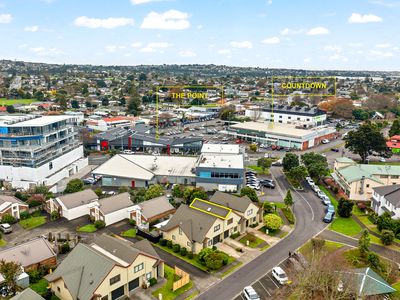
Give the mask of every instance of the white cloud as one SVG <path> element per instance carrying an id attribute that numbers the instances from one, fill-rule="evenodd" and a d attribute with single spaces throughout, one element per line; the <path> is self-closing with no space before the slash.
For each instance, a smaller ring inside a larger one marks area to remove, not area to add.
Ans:
<path id="1" fill-rule="evenodd" d="M 220 49 L 216 52 L 219 54 L 227 54 L 231 53 L 231 50 L 229 49 Z"/>
<path id="2" fill-rule="evenodd" d="M 269 37 L 271 38 L 267 38 L 262 41 L 263 43 L 268 44 L 276 44 L 280 43 L 280 41 L 279 37 Z"/>
<path id="3" fill-rule="evenodd" d="M 152 48 L 166 48 L 172 45 L 166 42 L 152 42 L 147 44 L 147 47 Z"/>
<path id="4" fill-rule="evenodd" d="M 371 50 L 370 49 L 369 54 L 374 57 L 381 58 L 393 57 L 393 53 L 389 51 L 383 51 L 375 50 Z"/>
<path id="5" fill-rule="evenodd" d="M 340 58 L 339 53 L 338 55 L 337 53 L 329 57 L 330 60 L 338 60 Z"/>
<path id="6" fill-rule="evenodd" d="M 118 47 L 114 45 L 108 45 L 110 46 L 106 46 L 104 49 L 105 51 L 111 53 L 116 51 Z"/>
<path id="7" fill-rule="evenodd" d="M 253 47 L 252 43 L 249 41 L 234 41 L 230 43 L 232 47 L 237 48 L 245 48 L 249 49 Z"/>
<path id="8" fill-rule="evenodd" d="M 132 42 L 130 46 L 133 48 L 138 48 L 142 47 L 143 44 L 140 42 L 134 42 L 133 44 Z"/>
<path id="9" fill-rule="evenodd" d="M 390 43 L 383 43 L 381 44 L 377 44 L 376 47 L 379 48 L 388 48 L 392 46 Z"/>
<path id="10" fill-rule="evenodd" d="M 190 23 L 188 19 L 190 14 L 176 10 L 169 10 L 164 13 L 150 12 L 144 19 L 141 25 L 141 29 L 152 29 L 175 30 L 181 30 L 186 29 L 190 27 Z"/>
<path id="11" fill-rule="evenodd" d="M 130 1 L 133 5 L 137 5 L 153 2 L 158 2 L 163 0 L 130 0 Z"/>
<path id="12" fill-rule="evenodd" d="M 39 29 L 39 27 L 35 25 L 33 26 L 28 26 L 24 28 L 24 31 L 29 32 L 37 32 Z"/>
<path id="13" fill-rule="evenodd" d="M 353 47 L 362 47 L 363 45 L 363 43 L 357 42 L 351 42 L 353 43 L 349 43 L 348 46 Z"/>
<path id="14" fill-rule="evenodd" d="M 17 47 L 23 49 L 21 48 L 25 48 L 29 45 L 27 44 L 21 44 Z"/>
<path id="15" fill-rule="evenodd" d="M 372 0 L 374 1 L 369 1 L 370 3 L 383 6 L 386 7 L 400 7 L 400 2 L 398 1 L 394 2 L 390 2 L 379 0 Z"/>
<path id="16" fill-rule="evenodd" d="M 339 53 L 343 52 L 342 51 L 342 47 L 334 45 L 328 45 L 324 47 L 323 50 L 326 51 L 331 51 Z"/>
<path id="17" fill-rule="evenodd" d="M 303 62 L 304 61 L 306 63 L 312 62 L 311 61 L 311 59 L 309 58 L 304 58 Z"/>
<path id="18" fill-rule="evenodd" d="M 202 28 L 203 30 L 203 24 L 202 26 L 201 24 L 197 26 L 197 29 L 201 30 Z"/>
<path id="19" fill-rule="evenodd" d="M 156 52 L 156 49 L 148 47 L 144 47 L 140 49 L 141 52 L 148 53 L 152 53 Z"/>
<path id="20" fill-rule="evenodd" d="M 369 23 L 378 22 L 382 22 L 383 20 L 382 18 L 373 14 L 368 14 L 362 15 L 358 13 L 352 13 L 352 15 L 348 18 L 348 22 L 351 23 Z"/>
<path id="21" fill-rule="evenodd" d="M 298 30 L 293 29 L 285 28 L 280 31 L 281 36 L 282 35 L 292 35 L 299 34 L 304 32 L 304 29 L 296 29 Z"/>
<path id="22" fill-rule="evenodd" d="M 271 5 L 273 1 L 271 0 L 267 0 L 267 4 L 270 5 Z"/>
<path id="23" fill-rule="evenodd" d="M 327 28 L 323 27 L 319 26 L 321 27 L 316 27 L 309 30 L 306 34 L 309 35 L 322 35 L 329 34 L 329 30 Z"/>
<path id="24" fill-rule="evenodd" d="M 74 20 L 74 25 L 81 27 L 87 27 L 93 29 L 101 28 L 110 29 L 123 26 L 132 25 L 134 24 L 134 20 L 130 18 L 119 17 L 117 18 L 112 17 L 104 19 L 96 18 L 90 18 L 86 16 L 80 16 Z"/>
<path id="25" fill-rule="evenodd" d="M 37 46 L 39 47 L 34 47 L 30 48 L 30 51 L 34 52 L 36 55 L 41 56 L 55 56 L 63 54 L 64 53 L 60 50 L 56 48 L 48 48 L 41 46 Z"/>
<path id="26" fill-rule="evenodd" d="M 192 50 L 183 50 L 185 51 L 180 51 L 178 54 L 179 56 L 184 57 L 194 57 L 196 56 L 196 52 L 195 54 Z"/>
<path id="27" fill-rule="evenodd" d="M 0 14 L 0 23 L 4 24 L 9 23 L 13 20 L 11 19 L 13 19 L 11 14 Z"/>

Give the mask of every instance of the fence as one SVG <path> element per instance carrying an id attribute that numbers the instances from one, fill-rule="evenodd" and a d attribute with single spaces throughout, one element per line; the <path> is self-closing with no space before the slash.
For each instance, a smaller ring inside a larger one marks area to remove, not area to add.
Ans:
<path id="1" fill-rule="evenodd" d="M 156 231 L 150 232 L 144 231 L 138 228 L 137 231 L 137 235 L 143 237 L 147 239 L 153 243 L 158 243 L 161 238 L 161 234 L 160 234 Z"/>
<path id="2" fill-rule="evenodd" d="M 181 278 L 177 281 L 173 282 L 172 290 L 175 291 L 180 288 L 184 286 L 189 283 L 190 279 L 190 277 L 188 273 L 187 273 L 175 266 L 174 270 L 176 275 L 177 275 Z"/>

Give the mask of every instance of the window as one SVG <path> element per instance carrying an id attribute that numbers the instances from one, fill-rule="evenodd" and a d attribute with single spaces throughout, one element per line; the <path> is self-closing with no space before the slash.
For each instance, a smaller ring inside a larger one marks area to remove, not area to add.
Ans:
<path id="1" fill-rule="evenodd" d="M 219 224 L 215 226 L 214 227 L 214 232 L 216 232 L 220 230 L 220 225 Z"/>
<path id="2" fill-rule="evenodd" d="M 120 281 L 120 276 L 119 274 L 115 276 L 111 278 L 110 279 L 110 285 L 112 285 Z"/>
<path id="3" fill-rule="evenodd" d="M 288 119 L 291 119 L 291 116 L 288 116 Z"/>
<path id="4" fill-rule="evenodd" d="M 61 290 L 59 286 L 57 286 L 57 291 L 60 292 Z"/>
<path id="5" fill-rule="evenodd" d="M 247 216 L 249 216 L 253 213 L 253 209 L 249 209 L 247 212 Z"/>
<path id="6" fill-rule="evenodd" d="M 237 225 L 235 228 L 234 226 L 233 232 L 237 232 L 238 228 Z"/>
<path id="7" fill-rule="evenodd" d="M 233 218 L 230 218 L 227 223 L 229 225 L 233 223 Z"/>
<path id="8" fill-rule="evenodd" d="M 153 273 L 150 272 L 146 273 L 146 278 L 148 281 L 151 277 L 152 279 L 152 274 Z"/>
<path id="9" fill-rule="evenodd" d="M 297 120 L 300 120 L 300 117 L 297 117 Z"/>
<path id="10" fill-rule="evenodd" d="M 53 169 L 53 163 L 51 161 L 49 164 L 49 170 Z"/>
<path id="11" fill-rule="evenodd" d="M 366 184 L 366 187 L 369 188 L 371 186 L 368 184 Z"/>
<path id="12" fill-rule="evenodd" d="M 134 267 L 134 273 L 136 273 L 142 270 L 143 270 L 144 266 L 144 265 L 145 264 L 141 263 L 140 264 Z"/>
<path id="13" fill-rule="evenodd" d="M 388 175 L 381 175 L 380 178 L 388 178 Z"/>
<path id="14" fill-rule="evenodd" d="M 172 240 L 175 240 L 176 239 L 175 235 L 172 235 Z"/>
<path id="15" fill-rule="evenodd" d="M 308 118 L 305 120 L 310 121 L 310 119 Z"/>
<path id="16" fill-rule="evenodd" d="M 282 115 L 280 115 L 279 118 L 282 118 Z"/>
<path id="17" fill-rule="evenodd" d="M 183 229 L 179 228 L 179 235 L 182 235 L 182 230 Z"/>
<path id="18" fill-rule="evenodd" d="M 208 242 L 208 246 L 212 246 L 212 240 L 209 240 Z"/>
<path id="19" fill-rule="evenodd" d="M 394 179 L 398 179 L 399 177 L 399 175 L 392 175 L 391 178 Z"/>

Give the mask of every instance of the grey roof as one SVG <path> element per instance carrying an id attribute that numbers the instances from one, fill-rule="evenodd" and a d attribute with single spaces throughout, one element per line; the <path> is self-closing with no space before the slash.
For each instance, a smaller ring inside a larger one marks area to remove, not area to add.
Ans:
<path id="1" fill-rule="evenodd" d="M 203 141 L 203 138 L 199 137 L 187 138 L 175 138 L 161 137 L 157 139 L 154 134 L 139 133 L 135 133 L 131 135 L 133 142 L 133 144 L 135 144 L 135 140 L 141 140 L 157 144 L 168 145 L 169 145 L 173 146 L 179 144 L 184 144 L 199 141 Z"/>
<path id="2" fill-rule="evenodd" d="M 227 218 L 228 216 L 231 212 L 231 210 L 225 207 L 221 207 L 221 206 L 211 202 L 202 200 L 200 199 L 194 199 L 190 205 L 191 208 L 195 208 L 202 211 L 205 215 L 210 213 L 215 215 L 222 219 Z"/>
<path id="3" fill-rule="evenodd" d="M 12 300 L 46 300 L 30 288 L 29 287 L 27 288 L 18 294 L 11 298 L 9 299 Z"/>
<path id="4" fill-rule="evenodd" d="M 151 245 L 147 240 L 143 240 L 139 242 L 135 243 L 130 242 L 130 241 L 110 236 L 106 234 L 103 234 L 95 239 L 94 244 L 97 245 L 109 253 L 117 257 L 125 262 L 129 264 L 133 263 L 139 254 L 143 254 L 152 256 L 158 259 L 160 258 Z"/>
<path id="5" fill-rule="evenodd" d="M 105 214 L 111 213 L 119 210 L 125 208 L 127 208 L 134 205 L 130 198 L 130 194 L 127 192 L 125 193 L 118 194 L 116 195 L 111 197 L 105 198 L 98 200 L 98 202 L 100 205 L 100 210 Z"/>
<path id="6" fill-rule="evenodd" d="M 113 268 L 116 263 L 112 259 L 105 256 L 89 246 L 79 243 L 69 254 L 55 270 L 52 274 L 47 275 L 46 279 L 51 282 L 56 280 L 62 278 L 73 299 L 88 300 L 92 298 L 94 292 L 108 274 Z"/>
<path id="7" fill-rule="evenodd" d="M 207 233 L 218 217 L 216 217 L 199 211 L 191 208 L 185 204 L 181 204 L 181 205 L 165 226 L 160 229 L 164 231 L 168 231 L 178 226 L 179 226 L 190 240 L 202 243 Z"/>
<path id="8" fill-rule="evenodd" d="M 218 191 L 217 190 L 211 198 L 210 201 L 227 207 L 240 212 L 245 212 L 248 207 L 252 202 L 248 197 L 248 196 L 239 197 L 231 194 L 225 193 Z"/>
<path id="9" fill-rule="evenodd" d="M 122 137 L 127 137 L 130 133 L 130 131 L 122 127 L 117 127 L 100 133 L 95 136 L 97 139 L 104 140 L 112 141 L 116 139 L 120 139 Z"/>
<path id="10" fill-rule="evenodd" d="M 162 196 L 146 201 L 142 202 L 138 204 L 142 209 L 141 214 L 147 219 L 149 219 L 153 217 L 175 209 L 169 202 L 166 196 Z"/>
<path id="11" fill-rule="evenodd" d="M 382 196 L 390 203 L 396 207 L 399 207 L 400 205 L 400 184 L 398 184 L 396 185 L 387 186 L 377 187 L 373 188 L 375 192 Z"/>
<path id="12" fill-rule="evenodd" d="M 82 191 L 74 193 L 68 194 L 66 194 L 55 199 L 58 201 L 63 203 L 66 207 L 70 209 L 73 208 L 83 205 L 85 205 L 93 201 L 98 199 L 98 197 L 94 191 L 90 189 L 87 189 Z"/>
<path id="13" fill-rule="evenodd" d="M 322 115 L 326 114 L 326 112 L 321 110 L 317 107 L 313 107 L 309 108 L 308 106 L 294 106 L 294 107 L 289 105 L 285 106 L 286 105 L 275 105 L 273 106 L 269 104 L 270 105 L 263 106 L 262 111 L 278 113 L 285 114 L 297 115 L 310 116 L 315 116 Z"/>
<path id="14" fill-rule="evenodd" d="M 25 205 L 28 205 L 17 198 L 13 196 L 4 195 L 0 195 L 0 205 L 6 202 L 17 203 Z"/>
<path id="15" fill-rule="evenodd" d="M 51 246 L 46 239 L 39 237 L 16 246 L 0 251 L 0 260 L 3 259 L 6 261 L 12 261 L 20 263 L 24 267 L 41 262 L 52 257 L 55 257 L 55 254 Z"/>

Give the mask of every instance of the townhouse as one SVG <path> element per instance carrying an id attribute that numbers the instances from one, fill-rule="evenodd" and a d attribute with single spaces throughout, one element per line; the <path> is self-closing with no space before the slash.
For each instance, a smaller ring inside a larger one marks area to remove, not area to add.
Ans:
<path id="1" fill-rule="evenodd" d="M 372 207 L 377 214 L 380 215 L 387 212 L 391 215 L 393 219 L 400 219 L 400 184 L 395 184 L 397 185 L 385 186 L 373 188 Z"/>
<path id="2" fill-rule="evenodd" d="M 29 205 L 16 198 L 12 196 L 4 195 L 0 195 L 0 220 L 3 216 L 8 215 L 10 215 L 19 220 L 21 212 L 29 212 Z"/>

